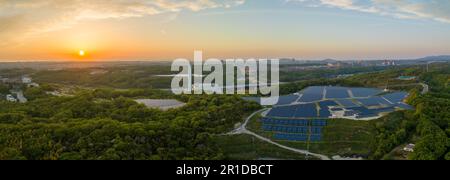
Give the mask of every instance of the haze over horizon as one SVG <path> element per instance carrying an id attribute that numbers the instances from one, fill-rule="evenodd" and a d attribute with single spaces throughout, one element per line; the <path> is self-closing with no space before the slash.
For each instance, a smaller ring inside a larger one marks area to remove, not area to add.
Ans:
<path id="1" fill-rule="evenodd" d="M 406 59 L 437 55 L 450 55 L 450 1 L 428 0 L 192 0 L 131 0 L 127 1 L 117 0 L 30 0 L 26 1 L 0 0 L 0 61 L 12 61 L 23 60 L 27 61 L 46 60 L 78 61 L 123 60 L 172 60 L 176 58 L 192 59 L 194 50 L 203 50 L 205 57 L 226 58 L 279 58 L 288 57 L 317 60 L 330 58 L 339 60 L 370 59 Z"/>

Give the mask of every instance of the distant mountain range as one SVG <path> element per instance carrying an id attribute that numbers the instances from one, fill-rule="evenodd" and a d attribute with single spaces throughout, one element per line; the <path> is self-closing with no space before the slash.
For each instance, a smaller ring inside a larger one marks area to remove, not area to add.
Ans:
<path id="1" fill-rule="evenodd" d="M 429 56 L 422 58 L 416 59 L 414 60 L 423 61 L 450 61 L 450 55 L 442 55 L 438 56 Z"/>
<path id="2" fill-rule="evenodd" d="M 326 59 L 320 60 L 309 60 L 303 59 L 305 60 L 300 60 L 292 58 L 291 59 L 285 58 L 284 58 L 280 60 L 282 64 L 287 64 L 306 63 L 334 63 L 343 61 L 347 61 L 345 60 Z M 388 60 L 392 60 L 399 61 L 397 60 L 404 61 L 450 61 L 450 55 L 441 55 L 437 56 L 429 56 L 421 58 L 413 59 L 387 59 Z M 381 59 L 377 60 L 376 59 L 372 60 L 365 60 L 369 62 L 372 61 L 384 61 L 385 59 Z"/>

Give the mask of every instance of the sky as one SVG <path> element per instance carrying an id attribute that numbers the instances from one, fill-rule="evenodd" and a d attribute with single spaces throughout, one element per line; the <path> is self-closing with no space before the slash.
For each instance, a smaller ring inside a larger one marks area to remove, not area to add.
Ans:
<path id="1" fill-rule="evenodd" d="M 107 60 L 172 60 L 178 58 L 192 59 L 194 50 L 202 50 L 205 57 L 218 58 L 251 58 L 346 59 L 398 59 L 450 54 L 450 1 L 446 0 L 0 0 L 0 61 L 64 61 L 71 60 L 84 61 Z M 80 51 L 84 52 L 82 57 Z"/>

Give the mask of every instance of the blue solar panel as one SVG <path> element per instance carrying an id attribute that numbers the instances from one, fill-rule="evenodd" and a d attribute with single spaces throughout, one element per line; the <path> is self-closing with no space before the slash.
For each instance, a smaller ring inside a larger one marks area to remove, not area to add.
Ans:
<path id="1" fill-rule="evenodd" d="M 360 105 L 355 104 L 352 100 L 348 99 L 340 99 L 336 101 L 344 107 L 357 107 Z"/>
<path id="2" fill-rule="evenodd" d="M 374 96 L 382 92 L 382 90 L 373 88 L 350 88 L 351 91 L 354 97 L 367 97 Z"/>
<path id="3" fill-rule="evenodd" d="M 408 93 L 404 92 L 395 92 L 397 93 L 393 93 L 382 96 L 387 99 L 391 102 L 394 103 L 398 103 L 403 101 L 408 95 Z"/>
<path id="4" fill-rule="evenodd" d="M 378 96 L 375 96 L 377 97 L 373 97 L 376 98 L 379 102 L 380 104 L 388 106 L 393 105 L 391 103 L 387 101 L 383 98 Z"/>
<path id="5" fill-rule="evenodd" d="M 309 104 L 307 104 L 295 105 L 297 106 L 297 110 L 295 112 L 294 117 L 299 118 L 306 118 L 317 117 L 317 109 L 315 104 L 313 103 Z"/>
<path id="6" fill-rule="evenodd" d="M 301 128 L 302 127 L 294 127 L 295 131 L 295 133 L 302 133 Z"/>
<path id="7" fill-rule="evenodd" d="M 309 134 L 310 132 L 310 128 L 309 127 L 305 127 L 303 130 L 304 135 L 305 134 Z"/>
<path id="8" fill-rule="evenodd" d="M 327 121 L 325 120 L 313 120 L 311 123 L 312 126 L 326 126 L 327 125 Z"/>
<path id="9" fill-rule="evenodd" d="M 359 102 L 365 106 L 377 106 L 381 105 L 377 99 L 373 97 L 365 99 L 358 99 Z"/>
<path id="10" fill-rule="evenodd" d="M 271 109 L 268 114 L 267 116 L 272 117 L 281 117 L 288 118 L 293 117 L 295 112 L 296 108 L 295 106 L 283 106 L 279 107 L 276 107 Z"/>
<path id="11" fill-rule="evenodd" d="M 311 127 L 311 134 L 321 134 L 322 130 L 322 127 Z"/>
<path id="12" fill-rule="evenodd" d="M 377 97 L 379 96 L 375 97 L 371 97 L 366 99 L 359 99 L 357 100 L 363 104 L 363 105 L 368 106 L 372 106 L 387 105 L 387 106 L 391 105 L 391 104 L 381 97 Z"/>
<path id="13" fill-rule="evenodd" d="M 351 96 L 348 93 L 348 88 L 338 87 L 327 87 L 326 90 L 326 98 L 333 99 L 344 98 L 348 98 Z"/>
<path id="14" fill-rule="evenodd" d="M 354 110 L 356 113 L 357 111 L 357 118 L 364 118 L 373 117 L 377 116 L 376 112 L 375 112 L 372 110 L 370 110 L 364 107 L 355 107 L 353 108 L 349 108 L 347 109 Z"/>
<path id="15" fill-rule="evenodd" d="M 325 88 L 321 86 L 311 86 L 313 87 L 309 87 L 302 91 L 303 95 L 300 99 L 300 102 L 311 102 L 318 101 L 323 99 L 323 92 Z"/>
<path id="16" fill-rule="evenodd" d="M 299 97 L 298 95 L 290 95 L 286 96 L 280 96 L 277 105 L 287 105 L 292 103 L 296 101 Z"/>
<path id="17" fill-rule="evenodd" d="M 319 102 L 320 111 L 319 112 L 319 117 L 323 118 L 327 118 L 331 116 L 332 115 L 329 110 L 329 106 L 337 106 L 338 104 L 334 101 L 329 100 L 327 101 Z"/>
<path id="18" fill-rule="evenodd" d="M 319 102 L 319 106 L 323 107 L 324 106 L 338 106 L 338 105 L 335 101 L 331 100 L 329 100 L 325 101 Z"/>
<path id="19" fill-rule="evenodd" d="M 303 126 L 308 126 L 309 125 L 309 121 L 307 120 L 298 120 L 297 123 L 298 121 L 298 125 Z"/>

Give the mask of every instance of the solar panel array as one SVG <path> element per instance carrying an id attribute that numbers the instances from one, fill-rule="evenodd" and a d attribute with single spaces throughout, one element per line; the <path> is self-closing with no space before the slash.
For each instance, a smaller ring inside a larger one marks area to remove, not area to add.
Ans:
<path id="1" fill-rule="evenodd" d="M 298 95 L 294 95 L 280 96 L 277 105 L 287 105 L 292 104 L 297 102 L 304 103 L 309 103 L 321 101 L 325 99 L 334 99 L 339 101 L 343 100 L 341 104 L 347 107 L 356 105 L 347 99 L 350 98 L 366 98 L 375 97 L 379 94 L 383 92 L 381 89 L 369 88 L 351 88 L 347 87 L 327 86 L 311 86 L 301 91 L 301 97 Z M 397 103 L 401 102 L 405 99 L 408 94 L 405 92 L 397 92 L 381 96 L 393 103 Z M 251 98 L 248 97 L 243 99 L 260 102 L 260 98 Z"/>
<path id="2" fill-rule="evenodd" d="M 330 111 L 329 110 L 329 106 L 335 106 L 339 105 L 335 102 L 330 100 L 326 101 L 319 102 L 319 109 L 320 107 L 319 116 L 322 118 L 327 118 L 331 116 L 332 115 Z"/>
<path id="3" fill-rule="evenodd" d="M 312 103 L 308 104 L 303 104 L 287 106 L 280 106 L 272 108 L 269 112 L 267 116 L 272 117 L 291 118 L 313 118 L 318 116 L 317 112 L 317 108 L 315 103 Z"/>
<path id="4" fill-rule="evenodd" d="M 302 91 L 302 97 L 300 98 L 300 102 L 312 102 L 319 101 L 323 99 L 323 95 L 325 87 L 321 86 L 311 86 Z"/>
<path id="5" fill-rule="evenodd" d="M 315 120 L 311 121 L 311 126 L 327 126 L 327 121 L 325 120 Z"/>
<path id="6" fill-rule="evenodd" d="M 393 103 L 401 103 L 408 95 L 408 93 L 404 92 L 395 92 L 397 93 L 393 93 L 385 95 L 383 97 Z"/>
<path id="7" fill-rule="evenodd" d="M 317 108 L 315 103 L 309 103 L 311 104 L 306 104 L 296 105 L 296 109 L 297 108 L 295 112 L 294 117 L 299 118 L 310 118 L 317 117 Z"/>
<path id="8" fill-rule="evenodd" d="M 381 97 L 375 96 L 376 97 L 372 97 L 365 99 L 358 99 L 359 102 L 365 106 L 382 106 L 380 105 L 388 106 L 392 104 L 390 103 Z"/>
<path id="9" fill-rule="evenodd" d="M 339 99 L 350 98 L 350 96 L 348 92 L 349 89 L 348 88 L 338 87 L 326 87 L 326 98 L 329 99 Z"/>
<path id="10" fill-rule="evenodd" d="M 282 126 L 268 125 L 264 125 L 262 126 L 264 131 L 280 132 L 283 133 L 291 133 L 308 134 L 309 132 L 309 131 L 308 127 L 302 127 L 286 126 Z"/>
<path id="11" fill-rule="evenodd" d="M 369 97 L 374 96 L 382 92 L 382 90 L 373 88 L 349 88 L 352 93 L 354 97 L 360 97 L 358 98 L 365 97 Z"/>
<path id="12" fill-rule="evenodd" d="M 296 113 L 297 107 L 295 106 L 279 106 L 281 107 L 276 107 L 271 109 L 268 114 L 267 116 L 273 117 L 277 117 L 290 118 L 294 117 L 295 111 Z"/>
<path id="13" fill-rule="evenodd" d="M 299 141 L 310 141 L 314 142 L 321 141 L 322 137 L 323 127 L 327 125 L 327 121 L 322 119 L 310 120 L 277 119 L 271 118 L 261 118 L 262 126 L 262 130 L 270 132 L 274 132 L 273 138 L 278 140 Z"/>
<path id="14" fill-rule="evenodd" d="M 300 92 L 302 96 L 296 95 L 280 96 L 279 103 L 270 110 L 266 116 L 274 118 L 295 119 L 313 119 L 317 118 L 324 119 L 330 118 L 334 115 L 339 116 L 341 114 L 335 111 L 344 111 L 343 117 L 355 116 L 358 118 L 362 118 L 377 117 L 381 113 L 396 111 L 396 108 L 408 109 L 412 109 L 414 108 L 402 102 L 408 95 L 406 92 L 399 92 L 376 96 L 384 91 L 380 89 L 370 88 L 354 88 L 327 86 L 311 86 Z M 298 124 L 286 124 L 289 125 L 298 126 Z M 291 123 L 295 123 L 299 121 L 294 121 Z"/>
<path id="15" fill-rule="evenodd" d="M 341 99 L 336 101 L 344 107 L 357 107 L 360 105 L 355 104 L 352 100 L 348 99 Z"/>
<path id="16" fill-rule="evenodd" d="M 262 118 L 261 121 L 263 124 L 267 124 L 284 125 L 302 126 L 309 126 L 310 120 L 296 120 L 278 119 L 266 118 Z"/>
<path id="17" fill-rule="evenodd" d="M 277 105 L 288 105 L 293 103 L 296 102 L 299 97 L 298 95 L 289 95 L 285 96 L 280 96 Z"/>

